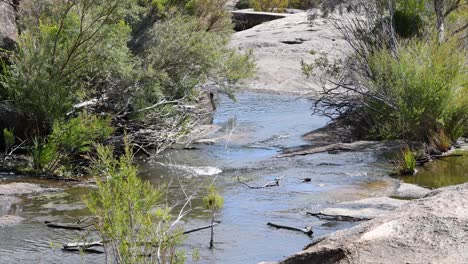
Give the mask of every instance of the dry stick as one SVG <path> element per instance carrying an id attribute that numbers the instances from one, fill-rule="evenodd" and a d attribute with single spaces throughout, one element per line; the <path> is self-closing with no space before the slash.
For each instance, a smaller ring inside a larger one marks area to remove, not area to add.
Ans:
<path id="1" fill-rule="evenodd" d="M 442 158 L 451 157 L 459 157 L 463 156 L 462 154 L 458 154 L 454 153 L 455 154 L 451 154 L 435 155 L 431 155 L 431 158 L 442 159 Z"/>
<path id="2" fill-rule="evenodd" d="M 269 222 L 268 221 L 267 225 L 270 226 L 280 229 L 284 229 L 292 231 L 295 231 L 303 233 L 309 236 L 312 236 L 313 234 L 313 232 L 312 227 L 307 227 L 304 229 L 293 227 L 276 224 Z"/>
<path id="3" fill-rule="evenodd" d="M 241 180 L 239 176 L 237 178 L 239 182 L 243 184 L 251 189 L 261 189 L 266 188 L 275 187 L 279 186 L 279 181 L 285 178 L 285 176 L 283 176 L 279 178 L 275 178 L 275 181 L 270 182 L 262 186 L 252 186 Z"/>
<path id="4" fill-rule="evenodd" d="M 308 212 L 305 214 L 310 215 L 316 217 L 320 219 L 336 221 L 346 221 L 351 222 L 364 221 L 371 220 L 371 218 L 361 217 L 357 217 L 342 215 L 332 215 L 320 213 L 316 213 Z"/>

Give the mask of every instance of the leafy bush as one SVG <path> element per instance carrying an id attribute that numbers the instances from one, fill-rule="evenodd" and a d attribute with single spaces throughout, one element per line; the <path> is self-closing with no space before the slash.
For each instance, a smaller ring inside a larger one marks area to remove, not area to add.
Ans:
<path id="1" fill-rule="evenodd" d="M 231 31 L 209 31 L 209 24 L 202 23 L 196 18 L 188 16 L 175 15 L 170 19 L 155 24 L 150 33 L 151 38 L 147 41 L 143 55 L 142 70 L 143 76 L 142 81 L 144 88 L 140 90 L 143 94 L 138 97 L 143 105 L 152 104 L 164 97 L 172 99 L 179 99 L 185 97 L 194 98 L 196 94 L 195 87 L 208 81 L 213 81 L 221 84 L 226 81 L 230 83 L 247 76 L 252 72 L 253 64 L 249 55 L 239 55 L 234 50 L 226 48 Z"/>
<path id="2" fill-rule="evenodd" d="M 247 9 L 251 7 L 250 2 L 252 1 L 250 0 L 241 0 L 237 2 L 235 7 L 238 9 Z"/>
<path id="3" fill-rule="evenodd" d="M 19 51 L 10 58 L 12 65 L 4 69 L 4 73 L 0 80 L 3 87 L 2 99 L 11 101 L 15 107 L 29 115 L 39 124 L 61 118 L 79 99 L 96 92 L 96 87 L 113 76 L 126 76 L 126 72 L 132 65 L 131 57 L 126 45 L 130 35 L 130 27 L 121 20 L 125 14 L 121 14 L 127 5 L 125 1 L 113 1 L 109 0 L 97 1 L 90 0 L 78 1 L 63 1 L 55 0 L 29 4 L 32 9 L 40 9 L 37 17 L 26 14 L 28 5 L 22 6 L 22 31 L 18 41 Z"/>
<path id="4" fill-rule="evenodd" d="M 383 50 L 372 55 L 369 60 L 369 64 L 373 77 L 368 86 L 373 97 L 366 97 L 366 113 L 370 114 L 372 128 L 370 132 L 381 137 L 393 139 L 399 138 L 429 142 L 432 134 L 444 130 L 452 141 L 462 135 L 467 128 L 468 114 L 468 105 L 466 97 L 468 92 L 466 64 L 464 52 L 459 50 L 456 42 L 448 42 L 439 44 L 435 42 L 426 43 L 421 41 L 413 41 L 400 49 L 398 59 L 391 55 L 389 51 Z"/>
<path id="5" fill-rule="evenodd" d="M 216 213 L 220 210 L 221 210 L 224 204 L 224 199 L 219 193 L 215 186 L 213 184 L 209 186 L 207 195 L 202 199 L 204 207 L 211 212 L 211 233 L 210 244 L 210 248 L 214 248 L 214 226 Z"/>
<path id="6" fill-rule="evenodd" d="M 278 12 L 280 13 L 285 11 L 285 10 L 288 6 L 288 0 L 251 0 L 250 6 L 256 11 L 274 12 Z"/>
<path id="7" fill-rule="evenodd" d="M 137 168 L 133 163 L 133 154 L 128 142 L 124 154 L 120 158 L 114 157 L 112 148 L 99 145 L 97 148 L 98 158 L 93 160 L 91 172 L 95 177 L 97 185 L 97 191 L 84 198 L 85 203 L 97 220 L 95 226 L 103 241 L 112 263 L 126 263 L 130 264 L 149 263 L 183 263 L 185 259 L 182 253 L 176 251 L 182 240 L 181 232 L 170 229 L 170 222 L 171 218 L 169 210 L 164 204 L 165 188 L 155 188 L 148 182 L 143 182 L 138 176 Z"/>
<path id="8" fill-rule="evenodd" d="M 96 143 L 106 140 L 113 132 L 109 118 L 103 118 L 85 113 L 83 113 L 78 116 L 67 121 L 56 121 L 53 126 L 51 134 L 44 139 L 35 139 L 32 154 L 34 166 L 36 170 L 48 173 L 53 173 L 62 166 L 67 167 L 71 165 L 72 160 L 80 156 L 81 154 L 89 152 Z"/>

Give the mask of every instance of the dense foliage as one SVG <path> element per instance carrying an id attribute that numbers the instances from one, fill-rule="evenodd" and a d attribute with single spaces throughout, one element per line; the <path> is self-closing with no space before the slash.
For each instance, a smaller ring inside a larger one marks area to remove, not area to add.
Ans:
<path id="1" fill-rule="evenodd" d="M 311 64 L 303 64 L 304 71 L 309 74 L 312 69 L 320 68 L 326 76 L 327 83 L 323 88 L 316 106 L 318 111 L 333 118 L 338 118 L 354 128 L 355 135 L 359 138 L 390 139 L 402 139 L 412 142 L 428 143 L 443 151 L 447 151 L 454 141 L 468 132 L 468 106 L 467 63 L 464 20 L 466 22 L 468 6 L 461 1 L 451 1 L 443 2 L 442 11 L 437 8 L 439 1 L 430 2 L 415 0 L 413 1 L 373 1 L 374 7 L 363 1 L 363 7 L 351 11 L 351 22 L 334 21 L 334 23 L 354 50 L 356 52 L 342 63 L 317 61 Z"/>
<path id="2" fill-rule="evenodd" d="M 230 84 L 250 73 L 253 65 L 248 56 L 240 55 L 226 47 L 232 28 L 228 12 L 219 10 L 227 1 L 192 0 L 188 1 L 154 1 L 150 4 L 144 1 L 85 0 L 81 1 L 60 0 L 36 1 L 20 6 L 21 32 L 18 41 L 18 53 L 10 53 L 10 64 L 4 63 L 0 81 L 2 100 L 8 102 L 34 120 L 38 129 L 44 131 L 51 127 L 53 122 L 64 117 L 71 110 L 73 105 L 94 98 L 107 98 L 111 112 L 119 112 L 126 108 L 132 108 L 131 112 L 166 99 L 192 101 L 197 98 L 197 87 L 209 81 L 215 83 Z M 136 50 L 131 44 L 143 38 L 142 48 Z"/>

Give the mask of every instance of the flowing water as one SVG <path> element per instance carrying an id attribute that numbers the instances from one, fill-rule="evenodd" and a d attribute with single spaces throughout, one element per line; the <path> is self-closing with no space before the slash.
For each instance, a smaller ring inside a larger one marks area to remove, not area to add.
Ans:
<path id="1" fill-rule="evenodd" d="M 315 239 L 340 229 L 351 227 L 350 223 L 327 223 L 306 215 L 306 211 L 317 211 L 323 207 L 337 202 L 386 195 L 394 188 L 397 180 L 387 176 L 388 169 L 372 151 L 331 154 L 326 153 L 290 158 L 274 158 L 282 148 L 306 144 L 300 137 L 305 133 L 323 126 L 328 120 L 311 115 L 311 101 L 285 95 L 274 95 L 243 92 L 238 94 L 235 102 L 225 97 L 221 98 L 221 105 L 214 118 L 214 124 L 222 128 L 213 137 L 219 140 L 212 145 L 196 145 L 196 149 L 184 150 L 170 150 L 152 160 L 140 160 L 142 177 L 155 184 L 170 183 L 170 199 L 176 200 L 183 197 L 182 185 L 185 192 L 190 193 L 206 186 L 216 178 L 216 183 L 225 199 L 225 206 L 217 218 L 223 222 L 215 228 L 215 246 L 213 250 L 208 249 L 209 230 L 189 234 L 183 246 L 189 252 L 198 248 L 201 258 L 198 263 L 254 263 L 279 260 L 290 254 L 300 251 L 302 247 Z M 39 182 L 45 185 L 60 188 L 65 191 L 22 197 L 23 201 L 8 209 L 9 213 L 19 215 L 27 219 L 22 224 L 0 229 L 0 263 L 103 263 L 104 255 L 61 252 L 59 244 L 75 241 L 81 237 L 92 235 L 81 232 L 49 229 L 43 225 L 43 220 L 72 221 L 87 215 L 87 211 L 80 200 L 82 195 L 90 191 L 91 186 L 78 186 L 67 183 Z M 209 222 L 209 215 L 201 206 L 201 201 L 197 199 L 193 201 L 193 210 L 185 220 L 185 228 L 203 226 Z M 268 222 L 300 227 L 313 226 L 314 237 L 290 231 L 279 230 L 266 226 Z M 263 189 L 250 189 L 237 181 L 238 177 L 254 186 L 259 186 L 284 175 L 279 187 Z M 306 177 L 312 180 L 307 183 L 300 182 Z"/>

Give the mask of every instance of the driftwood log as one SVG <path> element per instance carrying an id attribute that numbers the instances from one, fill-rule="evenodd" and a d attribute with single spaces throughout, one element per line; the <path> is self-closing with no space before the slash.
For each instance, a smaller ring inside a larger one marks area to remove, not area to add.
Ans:
<path id="1" fill-rule="evenodd" d="M 309 236 L 312 236 L 313 234 L 313 232 L 312 227 L 307 227 L 303 229 L 301 228 L 294 227 L 277 224 L 269 222 L 268 221 L 267 225 L 270 226 L 274 227 L 278 229 L 283 229 L 293 231 L 300 232 Z"/>

